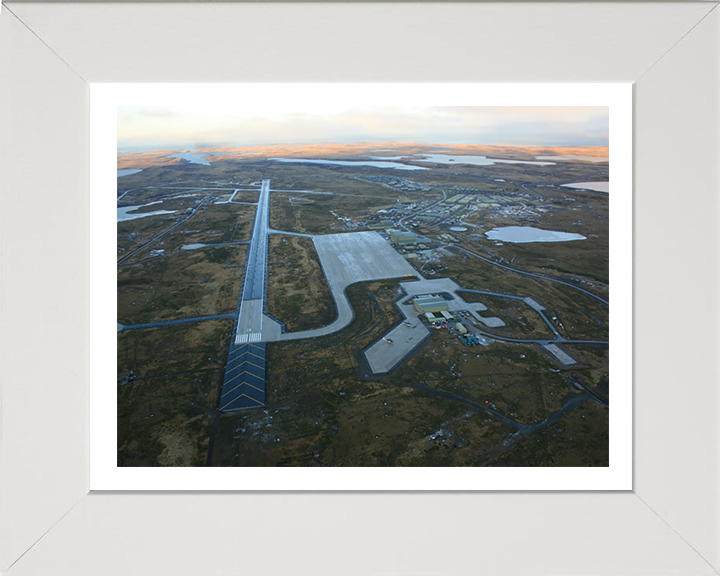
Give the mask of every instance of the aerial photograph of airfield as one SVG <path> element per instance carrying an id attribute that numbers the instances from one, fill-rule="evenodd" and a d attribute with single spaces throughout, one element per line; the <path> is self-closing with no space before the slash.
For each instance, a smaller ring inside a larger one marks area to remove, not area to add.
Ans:
<path id="1" fill-rule="evenodd" d="M 117 205 L 117 466 L 340 466 L 605 467 L 609 465 L 609 185 L 608 107 L 459 107 L 365 108 L 336 106 L 331 111 L 211 110 L 149 107 L 118 107 Z"/>

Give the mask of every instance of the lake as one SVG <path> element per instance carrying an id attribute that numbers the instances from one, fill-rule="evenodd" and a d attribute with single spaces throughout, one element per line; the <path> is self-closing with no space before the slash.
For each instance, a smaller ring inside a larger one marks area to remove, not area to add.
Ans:
<path id="1" fill-rule="evenodd" d="M 583 240 L 587 238 L 579 234 L 539 229 L 534 227 L 516 226 L 499 227 L 485 233 L 489 239 L 513 243 L 550 242 L 557 242 L 577 240 Z"/>
<path id="2" fill-rule="evenodd" d="M 270 160 L 293 163 L 306 163 L 328 165 L 355 166 L 368 166 L 378 168 L 389 168 L 401 170 L 425 170 L 428 168 L 408 165 L 394 162 L 357 161 L 325 160 L 303 159 L 269 158 Z"/>
<path id="3" fill-rule="evenodd" d="M 608 162 L 610 158 L 604 157 L 581 156 L 577 155 L 567 155 L 563 156 L 536 156 L 535 158 L 539 160 L 550 160 L 569 161 L 578 160 L 576 161 L 595 162 Z"/>
<path id="4" fill-rule="evenodd" d="M 141 218 L 149 216 L 175 213 L 177 211 L 158 210 L 160 211 L 136 213 L 134 215 L 132 212 L 146 206 L 162 203 L 162 201 L 156 201 L 147 204 L 131 206 L 117 207 L 117 222 L 118 222 Z"/>
<path id="5" fill-rule="evenodd" d="M 577 183 L 572 183 L 563 185 L 561 186 L 576 189 L 584 189 L 599 192 L 609 193 L 609 182 L 579 182 Z"/>
<path id="6" fill-rule="evenodd" d="M 119 177 L 128 175 L 140 172 L 143 170 L 141 169 L 118 169 L 117 171 L 117 175 L 118 179 Z"/>
<path id="7" fill-rule="evenodd" d="M 394 160 L 405 159 L 420 162 L 429 162 L 445 164 L 465 164 L 483 166 L 487 166 L 497 164 L 526 164 L 544 166 L 554 165 L 554 162 L 525 161 L 496 159 L 483 156 L 463 155 L 431 154 L 413 154 L 408 156 L 378 157 L 370 157 L 376 160 L 385 159 Z"/>

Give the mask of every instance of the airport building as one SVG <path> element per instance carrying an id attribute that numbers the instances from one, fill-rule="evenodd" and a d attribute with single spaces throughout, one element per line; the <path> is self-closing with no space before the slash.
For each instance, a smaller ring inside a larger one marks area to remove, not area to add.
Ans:
<path id="1" fill-rule="evenodd" d="M 434 313 L 430 312 L 426 312 L 425 314 L 426 320 L 432 324 L 433 324 L 446 321 L 445 320 L 445 318 L 441 316 L 436 316 Z"/>
<path id="2" fill-rule="evenodd" d="M 389 227 L 394 226 L 392 220 L 385 219 L 378 222 L 372 222 L 367 224 L 367 228 L 370 230 L 384 230 Z"/>
<path id="3" fill-rule="evenodd" d="M 422 314 L 429 312 L 439 312 L 448 310 L 448 304 L 441 296 L 433 295 L 423 295 L 425 296 L 420 296 L 413 299 L 413 305 L 418 312 Z"/>
<path id="4" fill-rule="evenodd" d="M 415 244 L 417 241 L 417 237 L 415 234 L 396 229 L 388 229 L 387 232 L 389 234 L 391 242 L 394 244 L 402 246 L 402 245 Z"/>

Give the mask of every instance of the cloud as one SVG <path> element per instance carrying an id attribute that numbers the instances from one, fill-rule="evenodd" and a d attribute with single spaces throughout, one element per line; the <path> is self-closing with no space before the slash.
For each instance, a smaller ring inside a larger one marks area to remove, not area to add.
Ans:
<path id="1" fill-rule="evenodd" d="M 118 145 L 175 146 L 191 146 L 196 143 L 251 145 L 266 144 L 399 140 L 422 141 L 437 143 L 559 145 L 608 145 L 609 121 L 607 107 L 392 107 L 345 108 L 338 105 L 331 109 L 318 108 L 308 111 L 273 108 L 234 111 L 216 110 L 208 107 L 191 109 L 123 107 L 118 109 Z"/>

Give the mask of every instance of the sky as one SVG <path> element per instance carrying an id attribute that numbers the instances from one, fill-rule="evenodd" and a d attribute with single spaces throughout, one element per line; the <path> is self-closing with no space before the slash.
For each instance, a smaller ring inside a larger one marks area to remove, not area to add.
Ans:
<path id="1" fill-rule="evenodd" d="M 252 109 L 232 110 L 205 106 L 194 108 L 156 107 L 118 107 L 118 150 L 123 151 L 157 148 L 203 148 L 215 146 L 272 145 L 328 142 L 341 143 L 364 142 L 421 142 L 447 144 L 569 146 L 608 146 L 609 126 L 608 108 L 575 106 L 529 107 L 350 107 L 324 102 L 322 107 L 302 110 L 282 109 L 275 103 L 266 107 L 257 106 Z"/>

